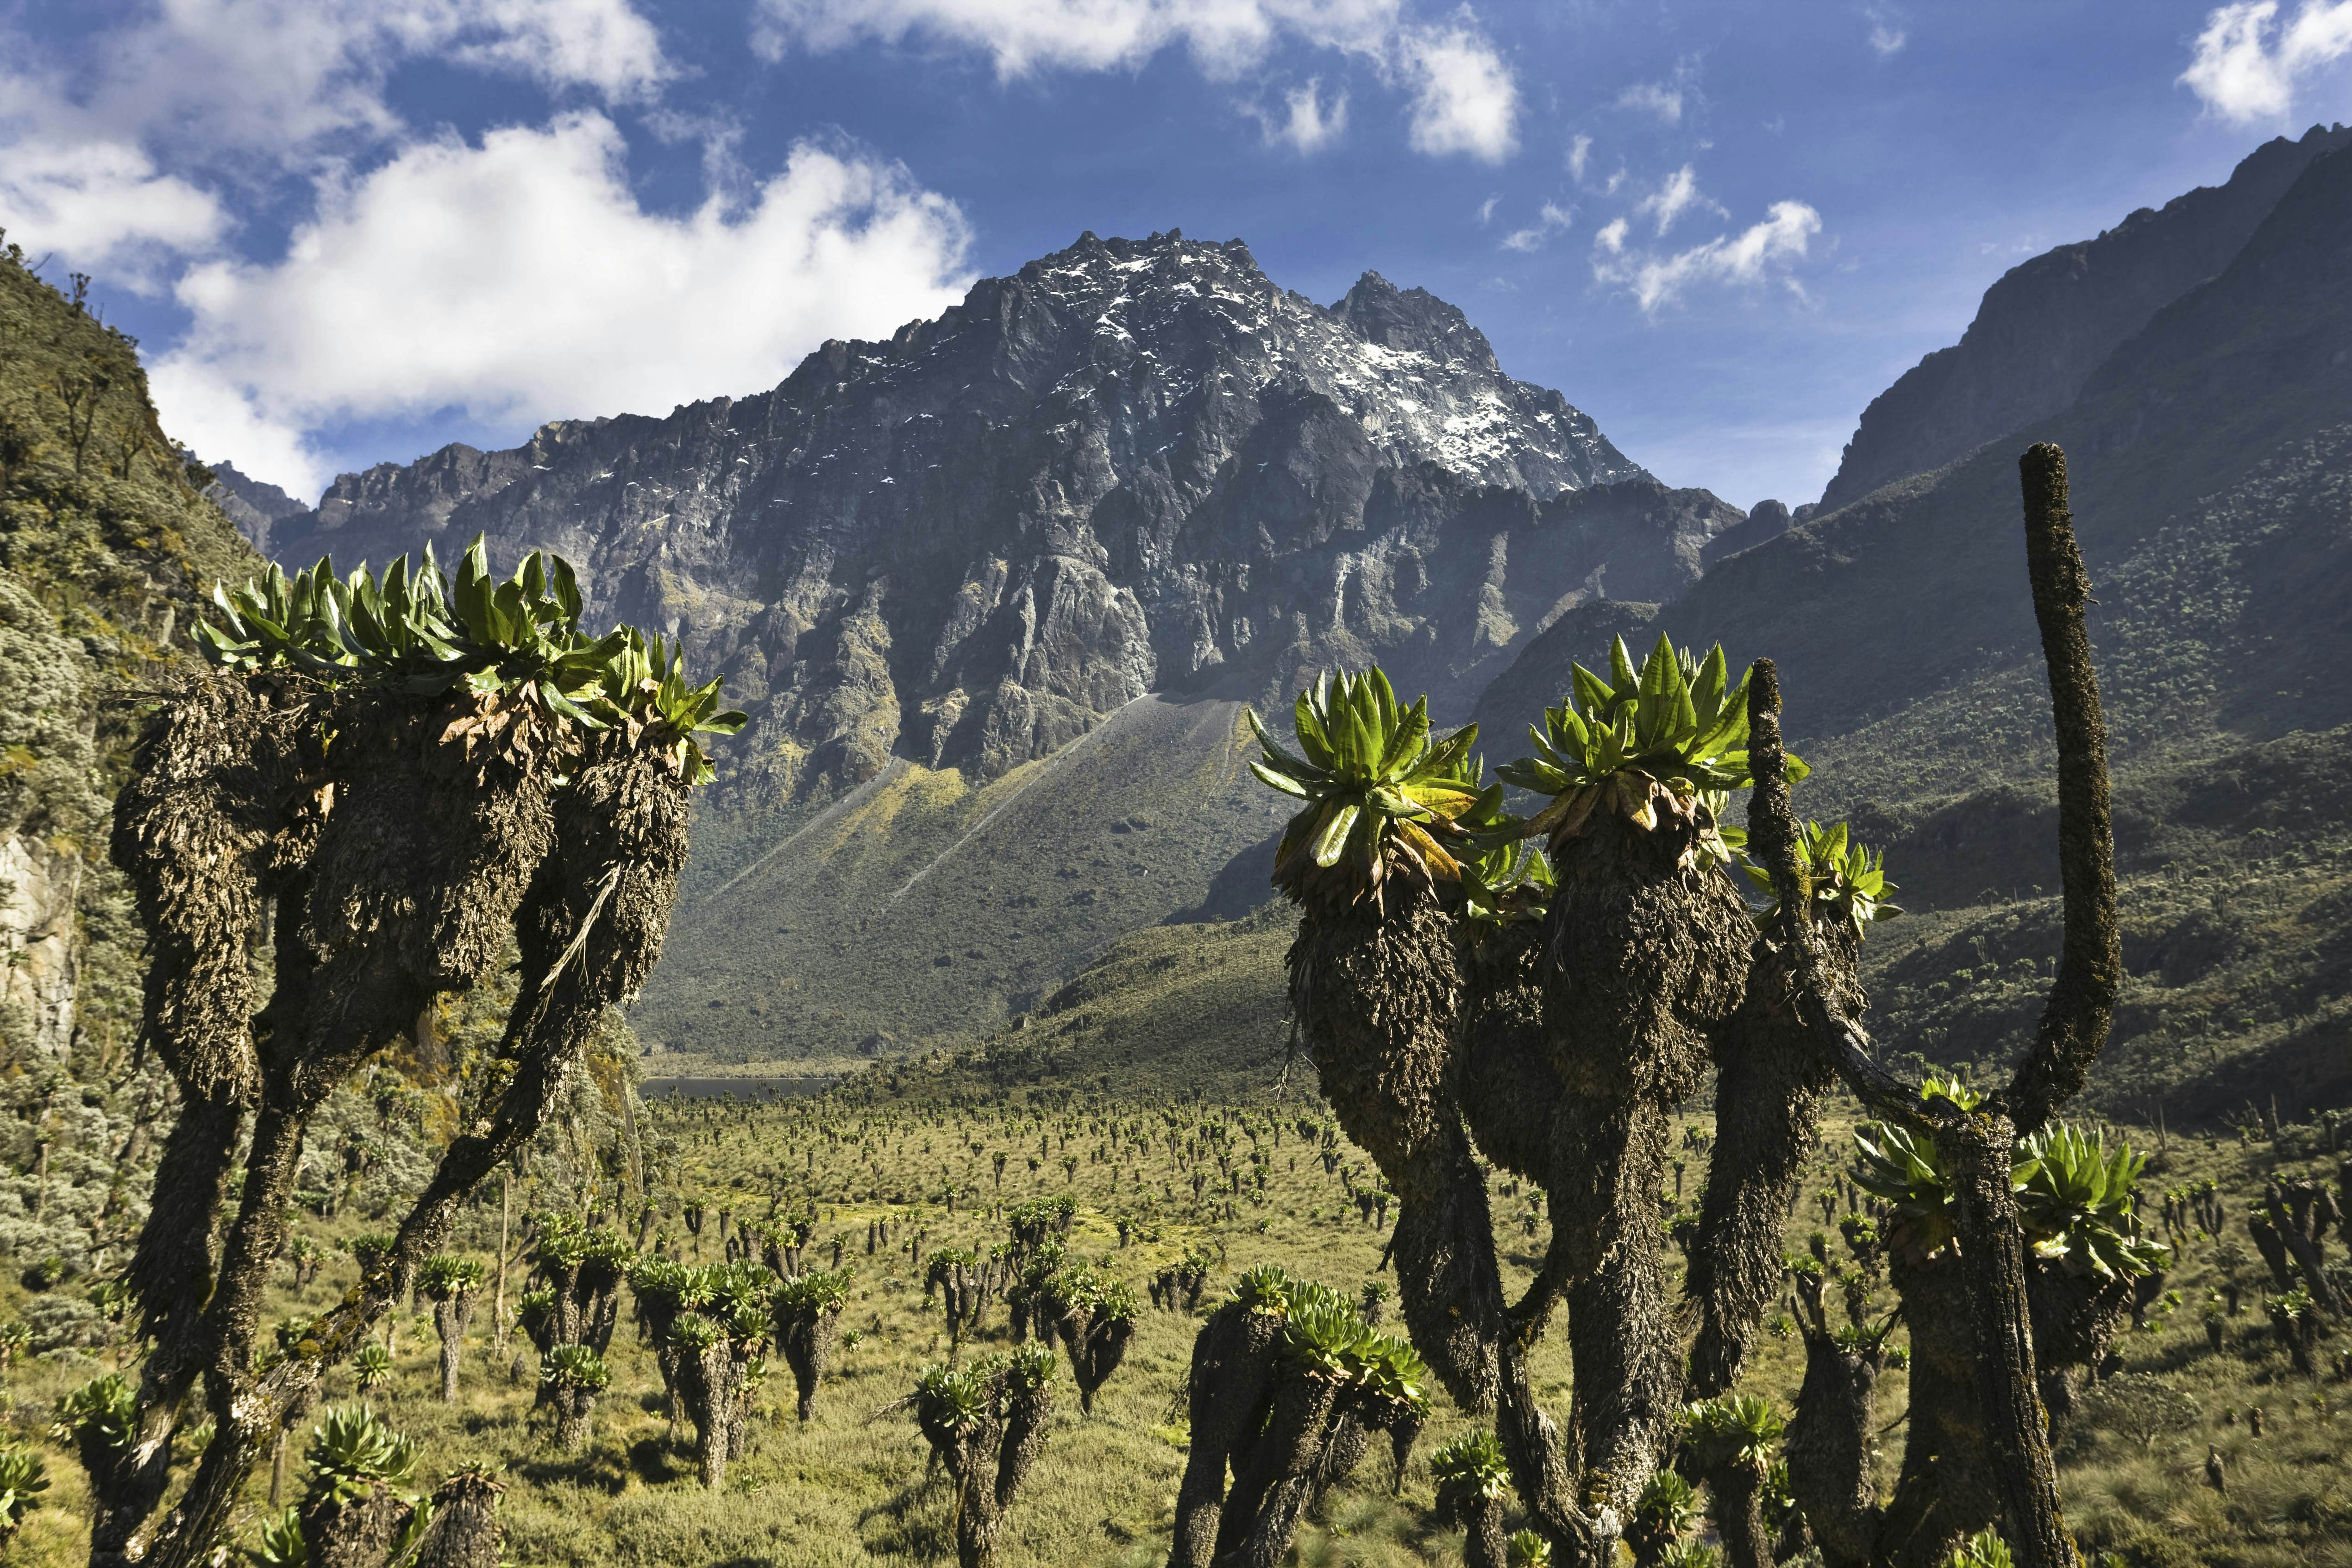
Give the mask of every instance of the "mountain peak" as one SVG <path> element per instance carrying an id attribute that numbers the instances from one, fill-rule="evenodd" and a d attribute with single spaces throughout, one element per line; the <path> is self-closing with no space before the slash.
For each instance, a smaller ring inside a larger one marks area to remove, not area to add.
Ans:
<path id="1" fill-rule="evenodd" d="M 1401 290 L 1377 271 L 1369 269 L 1331 310 L 1365 340 L 1402 352 L 1423 353 L 1441 363 L 1465 362 L 1486 372 L 1499 374 L 1499 364 L 1487 340 L 1458 308 L 1419 287 Z"/>

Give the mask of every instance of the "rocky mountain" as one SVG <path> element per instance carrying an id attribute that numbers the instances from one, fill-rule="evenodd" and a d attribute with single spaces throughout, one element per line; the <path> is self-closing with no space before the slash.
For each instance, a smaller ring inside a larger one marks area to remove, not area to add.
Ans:
<path id="1" fill-rule="evenodd" d="M 640 1021 L 650 1038 L 680 1047 L 839 1057 L 971 1032 L 1036 1001 L 1126 931 L 1205 904 L 1214 879 L 1269 826 L 1239 762 L 1241 703 L 1286 693 L 1307 669 L 1373 659 L 1457 714 L 1524 643 L 1573 607 L 1602 597 L 1670 599 L 1699 577 L 1708 547 L 1747 520 L 1706 491 L 1669 489 L 1631 461 L 1559 394 L 1512 379 L 1459 309 L 1370 273 L 1328 308 L 1273 284 L 1240 242 L 1200 243 L 1172 232 L 1137 241 L 1087 237 L 880 342 L 828 342 L 772 391 L 646 416 L 554 423 L 506 452 L 458 447 L 337 479 L 318 506 L 289 516 L 240 490 L 279 561 L 383 559 L 430 544 L 446 555 L 481 532 L 502 564 L 540 545 L 571 556 L 596 596 L 589 613 L 667 629 L 752 716 L 698 826 L 692 897 Z M 1043 904 L 994 869 L 1017 852 L 1023 882 L 1057 884 Z"/>
<path id="2" fill-rule="evenodd" d="M 1316 661 L 1372 650 L 1463 696 L 1560 605 L 1601 593 L 1659 595 L 1695 578 L 1706 542 L 1742 517 L 1708 496 L 1659 487 L 1559 394 L 1510 379 L 1460 310 L 1370 273 L 1328 309 L 1270 282 L 1241 243 L 1194 243 L 1173 232 L 1134 242 L 1087 236 L 883 342 L 829 342 L 772 392 L 641 416 L 557 423 L 510 452 L 452 447 L 412 465 L 343 476 L 308 517 L 271 522 L 274 553 L 357 560 L 487 534 L 501 557 L 543 543 L 566 552 L 599 588 L 593 613 L 672 628 L 755 716 L 738 752 L 736 799 L 771 807 L 833 797 L 899 757 L 985 779 L 1054 752 L 1147 690 L 1256 691 Z"/>
<path id="3" fill-rule="evenodd" d="M 267 555 L 272 550 L 272 530 L 286 519 L 307 519 L 312 509 L 279 488 L 243 474 L 233 464 L 224 461 L 208 466 L 214 480 L 205 490 L 205 499 L 215 503 L 255 549 Z"/>
<path id="4" fill-rule="evenodd" d="M 1824 511 L 1842 507 L 1892 481 L 1936 468 L 2033 420 L 2057 415 L 2074 403 L 2095 370 L 2161 310 L 2227 267 L 2315 157 L 2352 143 L 2352 127 L 2314 127 L 2299 140 L 2275 139 L 2248 155 L 2221 186 L 2198 188 L 2157 209 L 2140 208 L 2095 239 L 2060 247 L 2012 268 L 1987 291 L 1979 313 L 1958 344 L 1931 353 L 1868 405 L 1820 505 Z"/>

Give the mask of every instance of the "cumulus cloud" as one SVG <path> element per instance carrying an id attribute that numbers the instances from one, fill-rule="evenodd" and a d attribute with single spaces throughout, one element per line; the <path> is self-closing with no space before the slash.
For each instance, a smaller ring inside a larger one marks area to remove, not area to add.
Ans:
<path id="1" fill-rule="evenodd" d="M 453 406 L 499 422 L 669 405 L 721 391 L 768 386 L 825 336 L 884 335 L 910 316 L 933 314 L 955 298 L 969 236 L 956 207 L 918 188 L 903 169 L 862 153 L 804 144 L 747 201 L 730 207 L 715 196 L 684 217 L 646 213 L 629 186 L 624 139 L 604 115 L 583 111 L 543 127 L 494 131 L 477 146 L 452 139 L 415 144 L 368 176 L 329 193 L 278 263 L 215 260 L 191 270 L 177 293 L 195 320 L 184 342 L 159 364 L 153 387 L 168 425 L 199 451 L 228 453 L 312 494 L 327 472 L 301 434 L 340 418 L 420 416 Z"/>
<path id="2" fill-rule="evenodd" d="M 1514 251 L 1529 252 L 1538 248 L 1553 233 L 1566 231 L 1572 224 L 1573 213 L 1547 200 L 1541 206 L 1537 223 L 1506 236 L 1501 243 L 1504 247 Z"/>
<path id="3" fill-rule="evenodd" d="M 1286 146 L 1302 154 L 1310 154 L 1338 142 L 1347 127 L 1348 101 L 1346 92 L 1335 90 L 1327 105 L 1322 96 L 1319 77 L 1285 93 L 1285 111 L 1279 116 L 1255 110 L 1268 142 Z"/>
<path id="4" fill-rule="evenodd" d="M 1489 163 L 1499 163 L 1515 150 L 1517 92 L 1509 70 L 1489 42 L 1469 26 L 1412 33 L 1403 43 L 1406 76 L 1413 82 L 1414 96 L 1411 119 L 1411 142 L 1416 151 L 1437 155 L 1465 153 Z"/>
<path id="5" fill-rule="evenodd" d="M 1416 151 L 1498 162 L 1515 150 L 1519 95 L 1510 69 L 1465 6 L 1444 25 L 1423 26 L 1409 18 L 1403 0 L 759 0 L 753 47 L 770 59 L 796 47 L 820 53 L 867 43 L 968 50 L 987 56 L 1000 78 L 1012 79 L 1047 70 L 1135 69 L 1162 50 L 1181 47 L 1214 79 L 1234 79 L 1264 65 L 1286 41 L 1361 58 L 1385 82 L 1410 92 L 1409 137 Z M 1318 98 L 1287 94 L 1288 120 L 1246 106 L 1267 128 L 1269 139 L 1307 151 L 1338 132 Z"/>
<path id="6" fill-rule="evenodd" d="M 621 101 L 644 98 L 674 74 L 653 26 L 625 0 L 163 0 L 141 21 L 108 35 L 104 68 L 84 81 L 41 70 L 36 45 L 0 31 L 0 218 L 26 244 L 58 250 L 79 265 L 127 269 L 132 251 L 144 259 L 134 284 L 152 272 L 157 247 L 201 254 L 217 242 L 226 225 L 216 185 L 249 181 L 258 173 L 302 171 L 404 133 L 383 95 L 390 74 L 404 61 L 429 57 Z M 160 169 L 156 154 L 166 148 L 177 169 Z"/>
<path id="7" fill-rule="evenodd" d="M 1820 216 L 1812 207 L 1798 201 L 1774 203 L 1764 219 L 1735 236 L 1726 235 L 1674 254 L 1646 253 L 1628 247 L 1624 219 L 1615 220 L 1597 236 L 1592 257 L 1592 271 L 1597 281 L 1629 289 L 1644 314 L 1654 314 L 1694 287 L 1710 283 L 1751 286 L 1776 280 L 1797 293 L 1802 291 L 1790 268 L 1808 255 L 1811 238 L 1822 227 Z"/>
<path id="8" fill-rule="evenodd" d="M 180 440 L 301 493 L 315 494 L 329 475 L 321 435 L 343 420 L 431 417 L 454 408 L 490 424 L 653 407 L 772 384 L 825 337 L 877 335 L 949 304 L 964 285 L 968 227 L 954 205 L 920 188 L 904 168 L 856 147 L 800 144 L 777 173 L 740 168 L 729 127 L 665 108 L 660 94 L 676 75 L 655 28 L 628 0 L 153 0 L 138 20 L 109 34 L 103 68 L 71 79 L 0 29 L 0 220 L 16 239 L 123 280 L 173 290 L 192 319 L 184 339 L 155 361 L 150 384 L 167 426 Z M 494 130 L 478 142 L 417 135 L 390 106 L 386 85 L 404 62 L 426 59 L 542 84 L 571 108 L 545 124 Z M 632 184 L 622 132 L 583 101 L 639 106 L 657 136 L 703 144 L 706 195 L 685 215 L 646 211 Z M 306 205 L 282 256 L 240 254 L 234 214 L 260 191 Z M 1336 130 L 1341 108 L 1315 100 L 1317 122 Z"/>
<path id="9" fill-rule="evenodd" d="M 0 226 L 34 250 L 59 252 L 82 268 L 105 268 L 142 292 L 159 288 L 175 254 L 210 249 L 227 224 L 218 197 L 178 177 L 163 173 L 139 145 L 121 141 L 32 136 L 8 145 L 0 156 Z"/>
<path id="10" fill-rule="evenodd" d="M 1565 159 L 1566 166 L 1571 177 L 1581 184 L 1589 163 L 1593 140 L 1590 135 L 1579 134 L 1573 140 Z"/>
<path id="11" fill-rule="evenodd" d="M 2352 0 L 2305 0 L 2282 26 L 2277 0 L 2241 0 L 2211 11 L 2197 40 L 2192 62 L 2177 81 L 2190 88 L 2213 113 L 2238 123 L 2281 118 L 2292 111 L 2300 81 L 2352 52 Z"/>

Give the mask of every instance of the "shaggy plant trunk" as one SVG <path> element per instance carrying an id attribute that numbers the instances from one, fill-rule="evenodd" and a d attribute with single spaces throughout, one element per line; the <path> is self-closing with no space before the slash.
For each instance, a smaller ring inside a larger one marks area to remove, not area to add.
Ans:
<path id="1" fill-rule="evenodd" d="M 1663 1461 L 1684 1396 L 1684 1364 L 1664 1275 L 1664 1234 L 1656 1195 L 1664 1184 L 1671 1110 L 1697 1086 L 1718 1031 L 1742 1003 L 1754 925 L 1722 870 L 1693 855 L 1694 830 L 1662 813 L 1657 826 L 1646 829 L 1612 811 L 1597 810 L 1556 855 L 1559 882 L 1544 928 L 1543 965 L 1547 1046 L 1565 1092 L 1555 1124 L 1549 1197 L 1567 1271 L 1577 1436 L 1591 1494 L 1628 1517 L 1643 1483 Z"/>
<path id="2" fill-rule="evenodd" d="M 1465 1568 L 1507 1568 L 1508 1560 L 1504 1510 L 1501 1501 L 1475 1492 L 1466 1497 L 1452 1500 L 1446 1510 L 1465 1532 L 1463 1558 Z"/>
<path id="3" fill-rule="evenodd" d="M 556 1414 L 556 1439 L 558 1447 L 563 1453 L 574 1455 L 584 1453 L 590 1446 L 593 1433 L 592 1416 L 598 1397 L 595 1391 L 584 1387 L 569 1386 L 556 1389 L 551 1399 Z"/>
<path id="4" fill-rule="evenodd" d="M 464 1336 L 469 1324 L 472 1308 L 472 1291 L 461 1290 L 434 1303 L 435 1325 L 440 1342 L 441 1399 L 446 1404 L 457 1404 L 458 1397 L 458 1373 Z"/>
<path id="5" fill-rule="evenodd" d="M 296 802 L 289 839 L 274 850 L 299 868 L 277 876 L 278 993 L 258 1020 L 264 1079 L 239 1206 L 201 1314 L 206 1398 L 215 1434 L 171 1515 L 150 1522 L 149 1568 L 194 1568 L 209 1558 L 252 1467 L 267 1455 L 288 1409 L 360 1343 L 445 1238 L 474 1188 L 537 1131 L 570 1068 L 611 1008 L 637 991 L 657 955 L 686 849 L 687 787 L 656 754 L 639 751 L 618 731 L 590 736 L 559 795 L 541 782 L 503 779 L 495 762 L 478 782 L 459 748 L 439 742 L 450 710 L 367 697 L 338 715 L 334 806 L 324 821 L 301 817 L 320 795 L 263 792 L 242 798 Z M 252 1349 L 310 1110 L 429 996 L 487 973 L 510 929 L 522 951 L 518 995 L 483 1088 L 425 1192 L 402 1221 L 391 1257 L 320 1321 L 302 1353 L 257 1372 Z M 119 800 L 115 858 L 130 871 L 151 931 L 183 922 L 170 894 L 190 860 L 170 830 L 182 796 L 149 786 L 178 743 L 177 709 L 134 763 L 134 782 Z M 151 985 L 150 1027 L 179 1027 L 182 1018 L 163 1017 Z M 183 1302 L 202 1288 L 200 1274 L 178 1284 Z M 215 772 L 252 765 L 243 754 Z"/>
<path id="6" fill-rule="evenodd" d="M 694 1424 L 697 1434 L 695 1451 L 702 1484 L 709 1490 L 720 1489 L 730 1460 L 734 1457 L 733 1436 L 738 1402 L 739 1364 L 726 1341 L 719 1341 L 698 1352 L 683 1351 L 679 1364 L 679 1393 L 688 1416 Z"/>
<path id="7" fill-rule="evenodd" d="M 2025 1250 L 2011 1182 L 2015 1133 L 2006 1118 L 1994 1115 L 1964 1118 L 1939 1131 L 1938 1143 L 1954 1182 L 1962 1263 L 1967 1268 L 1977 1347 L 1975 1373 L 1986 1450 L 2006 1537 L 2011 1534 L 2037 1538 L 2041 1562 L 2071 1566 L 2079 1558 L 2063 1525 L 2054 1462 L 2048 1443 L 2049 1421 L 2041 1399 L 2026 1285 Z"/>
<path id="8" fill-rule="evenodd" d="M 728 1436 L 728 1456 L 730 1462 L 742 1460 L 748 1451 L 753 1396 L 751 1368 L 752 1352 L 750 1346 L 737 1345 L 730 1348 L 730 1381 L 734 1394 L 730 1405 Z"/>
<path id="9" fill-rule="evenodd" d="M 1884 1352 L 1876 1343 L 1843 1347 L 1818 1316 L 1802 1322 L 1807 1367 L 1784 1443 L 1790 1486 L 1826 1568 L 1870 1568 L 1876 1548 L 1881 1521 L 1872 1466 L 1876 1443 L 1875 1384 L 1884 1367 Z"/>
<path id="10" fill-rule="evenodd" d="M 667 1439 L 674 1441 L 685 1413 L 680 1384 L 685 1352 L 679 1347 L 666 1341 L 657 1344 L 656 1354 L 657 1367 L 664 1384 L 664 1415 L 668 1427 Z"/>
<path id="11" fill-rule="evenodd" d="M 364 1495 L 340 1502 L 328 1496 L 310 1505 L 299 1518 L 307 1555 L 305 1568 L 387 1568 L 393 1549 L 413 1511 L 410 1505 L 391 1493 L 382 1481 L 374 1481 Z"/>
<path id="12" fill-rule="evenodd" d="M 1218 1309 L 1196 1335 L 1187 1387 L 1191 1444 L 1179 1491 L 1169 1568 L 1212 1568 L 1223 1507 L 1228 1463 L 1246 1464 L 1247 1445 L 1261 1431 L 1273 1394 L 1276 1355 L 1282 1331 L 1281 1319 L 1231 1302 Z"/>
<path id="13" fill-rule="evenodd" d="M 1691 1247 L 1683 1295 L 1698 1309 L 1698 1332 L 1689 1360 L 1689 1398 L 1706 1399 L 1729 1392 L 1737 1383 L 1782 1277 L 1782 1237 L 1786 1215 L 1816 1141 L 1822 1097 L 1835 1073 L 1810 1037 L 1797 1011 L 1797 973 L 1784 936 L 1769 931 L 1758 938 L 1742 1003 L 1718 1038 L 1715 1145 L 1696 1245 Z M 1855 974 L 1860 945 L 1848 927 L 1821 931 L 1827 974 L 1847 1016 L 1858 1016 L 1865 1001 Z"/>
<path id="14" fill-rule="evenodd" d="M 997 1540 L 1004 1519 L 1043 1447 L 1052 1406 L 1051 1384 L 1041 1383 L 1033 1388 L 998 1391 L 976 1419 L 950 1427 L 925 1426 L 925 1436 L 957 1488 L 956 1541 L 959 1568 L 994 1568 Z"/>
<path id="15" fill-rule="evenodd" d="M 1415 1347 L 1465 1412 L 1492 1410 L 1496 1390 L 1495 1342 L 1502 1331 L 1503 1302 L 1485 1189 L 1456 1107 L 1451 1060 L 1461 982 L 1451 918 L 1430 898 L 1398 880 L 1384 917 L 1364 903 L 1338 911 L 1309 905 L 1287 959 L 1292 1006 L 1318 1068 L 1320 1086 L 1349 1136 L 1370 1154 L 1402 1203 L 1392 1243 L 1402 1314 Z"/>
<path id="16" fill-rule="evenodd" d="M 1251 1446 L 1245 1463 L 1236 1468 L 1233 1489 L 1223 1514 L 1213 1558 L 1216 1568 L 1275 1568 L 1286 1555 L 1299 1519 L 1329 1485 L 1351 1474 L 1367 1446 L 1369 1434 L 1339 1383 L 1294 1365 L 1280 1370 L 1267 1425 Z"/>
<path id="17" fill-rule="evenodd" d="M 1081 1415 L 1092 1415 L 1095 1395 L 1122 1363 L 1134 1333 L 1133 1321 L 1127 1319 L 1097 1320 L 1084 1312 L 1070 1313 L 1064 1325 L 1064 1342 L 1080 1395 Z"/>
<path id="18" fill-rule="evenodd" d="M 1458 963 L 1464 982 L 1457 1047 L 1459 1098 L 1465 1119 L 1480 1152 L 1496 1166 L 1541 1186 L 1550 1180 L 1552 1122 L 1563 1091 L 1544 1044 L 1539 925 L 1523 921 L 1482 933 L 1465 923 Z"/>
<path id="19" fill-rule="evenodd" d="M 432 1515 L 418 1542 L 413 1561 L 414 1568 L 500 1568 L 503 1556 L 503 1533 L 496 1514 L 504 1488 L 499 1482 L 481 1470 L 462 1470 L 451 1475 L 433 1495 Z"/>
<path id="20" fill-rule="evenodd" d="M 779 1342 L 793 1376 L 797 1394 L 796 1418 L 803 1425 L 812 1420 L 814 1402 L 829 1363 L 838 1321 L 838 1310 L 833 1311 L 806 1311 L 796 1314 L 784 1326 Z"/>
<path id="21" fill-rule="evenodd" d="M 2034 1259 L 2028 1263 L 2026 1288 L 2040 1393 L 2048 1415 L 2053 1444 L 2062 1436 L 2074 1415 L 2081 1381 L 2101 1364 L 2128 1317 L 2138 1290 L 2134 1282 L 2071 1272 L 2060 1262 Z"/>
<path id="22" fill-rule="evenodd" d="M 1961 1311 L 1977 1342 L 1972 1373 L 1983 1430 L 1975 1449 L 1991 1468 L 2002 1535 L 2021 1568 L 2075 1568 L 2080 1560 L 2063 1517 L 2034 1356 L 2022 1241 L 2010 1179 L 2015 1141 L 2041 1127 L 2082 1088 L 2106 1037 L 2122 974 L 2105 731 L 2085 618 L 2091 584 L 2072 530 L 2063 453 L 2042 443 L 2020 458 L 2028 572 L 2049 679 L 2058 761 L 2058 831 L 2064 919 L 2059 967 L 2032 1044 L 2008 1085 L 1969 1111 L 1946 1100 L 1922 1104 L 1916 1089 L 1880 1067 L 1829 994 L 1816 946 L 1800 931 L 1796 944 L 1806 1024 L 1851 1087 L 1880 1116 L 1931 1126 L 1951 1180 L 1967 1294 Z M 1786 906 L 1804 900 L 1795 861 L 1796 831 L 1782 778 L 1777 677 L 1769 661 L 1758 660 L 1750 684 L 1750 758 L 1759 784 L 1749 806 L 1750 846 Z M 1906 1296 L 1906 1316 L 1916 1331 L 1925 1319 Z"/>
<path id="23" fill-rule="evenodd" d="M 1706 1477 L 1710 1497 L 1709 1516 L 1718 1533 L 1729 1568 L 1773 1568 L 1775 1561 L 1771 1538 L 1761 1513 L 1765 1477 L 1752 1465 L 1732 1461 L 1709 1470 Z"/>
<path id="24" fill-rule="evenodd" d="M 1552 1179 L 1554 1131 L 1565 1095 L 1544 1039 L 1540 926 L 1522 922 L 1483 933 L 1465 931 L 1459 962 L 1465 983 L 1456 1053 L 1463 1114 L 1486 1159 L 1548 1189 Z M 1554 1218 L 1553 1241 L 1540 1275 L 1521 1301 L 1499 1315 L 1504 1328 L 1496 1343 L 1497 1437 L 1519 1498 L 1536 1528 L 1554 1543 L 1562 1563 L 1607 1562 L 1612 1552 L 1575 1506 L 1574 1465 L 1567 1440 L 1535 1398 L 1527 1362 L 1563 1290 L 1568 1268 L 1556 1195 L 1547 1192 Z M 1454 1181 L 1484 1186 L 1475 1170 L 1455 1173 Z"/>

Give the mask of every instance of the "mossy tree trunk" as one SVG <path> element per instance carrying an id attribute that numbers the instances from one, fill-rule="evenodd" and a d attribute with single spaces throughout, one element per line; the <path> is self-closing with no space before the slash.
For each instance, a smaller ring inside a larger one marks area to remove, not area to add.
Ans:
<path id="1" fill-rule="evenodd" d="M 441 1399 L 446 1404 L 457 1404 L 458 1397 L 458 1374 L 464 1338 L 470 1321 L 474 1294 L 471 1289 L 460 1289 L 434 1302 L 435 1325 L 440 1343 Z"/>
<path id="2" fill-rule="evenodd" d="M 1879 1115 L 1930 1129 L 1952 1180 L 1966 1297 L 1961 1316 L 1975 1338 L 1970 1372 L 1981 1436 L 1973 1448 L 1989 1467 L 2002 1534 L 2021 1568 L 2075 1568 L 2081 1559 L 2064 1524 L 2039 1385 L 2023 1244 L 2010 1183 L 2016 1139 L 2040 1128 L 2082 1088 L 2107 1034 L 2121 975 L 2105 731 L 2085 619 L 2091 584 L 2072 530 L 2064 454 L 2042 443 L 2020 458 L 2028 571 L 2052 696 L 2058 759 L 2059 829 L 2063 917 L 2061 961 L 2033 1041 L 2007 1086 L 1969 1110 L 1945 1098 L 1922 1103 L 1916 1089 L 1878 1065 L 1837 1002 L 1811 933 L 1795 929 L 1801 1012 L 1819 1046 L 1856 1093 Z M 1759 783 L 1750 808 L 1751 845 L 1786 908 L 1802 901 L 1780 745 L 1778 681 L 1769 661 L 1759 661 L 1750 686 L 1750 754 Z M 1927 1314 L 1910 1312 L 1906 1300 L 1916 1334 Z M 1915 1387 L 1914 1423 L 1923 1411 Z"/>
<path id="3" fill-rule="evenodd" d="M 656 957 L 686 847 L 687 786 L 658 753 L 610 731 L 589 737 L 559 790 L 553 763 L 475 758 L 440 739 L 461 703 L 318 690 L 293 676 L 195 677 L 139 752 L 118 805 L 114 856 L 130 876 L 158 953 L 148 988 L 148 1026 L 167 1065 L 197 1102 L 231 1103 L 255 1116 L 242 1193 L 215 1265 L 200 1241 L 215 1233 L 226 1189 L 225 1145 L 191 1133 L 180 1183 L 142 1235 L 142 1310 L 159 1333 L 156 1370 L 142 1387 L 141 1445 L 92 1481 L 102 1504 L 92 1563 L 190 1568 L 209 1557 L 251 1467 L 268 1454 L 289 1410 L 390 1310 L 477 1185 L 539 1129 L 562 1078 L 609 1008 L 635 994 Z M 506 1030 L 455 1138 L 383 1264 L 319 1322 L 303 1352 L 256 1372 L 254 1341 L 310 1114 L 362 1060 L 392 1041 L 432 996 L 485 974 L 511 931 L 522 949 L 522 980 Z M 201 1373 L 215 1434 L 176 1505 L 159 1518 L 160 1471 L 189 1381 Z M 240 973 L 266 896 L 276 902 L 276 990 L 257 1014 L 239 1003 L 240 975 L 212 973 L 203 954 L 234 952 Z M 303 748 L 322 725 L 339 735 L 327 759 Z"/>

